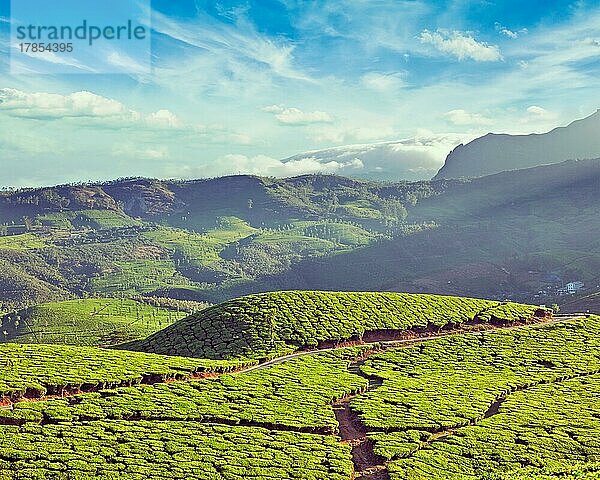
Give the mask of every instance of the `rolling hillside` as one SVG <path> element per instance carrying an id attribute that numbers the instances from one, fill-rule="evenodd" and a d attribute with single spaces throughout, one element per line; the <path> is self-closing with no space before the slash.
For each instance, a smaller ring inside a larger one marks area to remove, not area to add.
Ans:
<path id="1" fill-rule="evenodd" d="M 267 358 L 306 348 L 349 341 L 393 337 L 395 333 L 403 334 L 433 332 L 470 323 L 507 323 L 531 320 L 537 312 L 535 307 L 464 298 L 386 293 L 297 291 L 268 293 L 232 300 L 190 316 L 141 341 L 126 345 L 123 347 L 146 352 L 207 358 Z"/>
<path id="2" fill-rule="evenodd" d="M 0 264 L 7 264 L 7 268 L 0 269 L 0 285 L 3 285 L 0 311 L 25 307 L 39 303 L 90 295 L 128 296 L 146 294 L 216 302 L 235 295 L 233 290 L 249 288 L 259 279 L 288 272 L 303 259 L 333 255 L 362 248 L 406 231 L 428 226 L 406 224 L 407 209 L 421 198 L 437 194 L 452 182 L 431 184 L 427 182 L 388 184 L 358 181 L 332 176 L 306 176 L 281 180 L 244 176 L 236 176 L 202 181 L 178 182 L 138 179 L 124 180 L 95 185 L 72 185 L 0 193 L 0 236 Z"/>
<path id="3" fill-rule="evenodd" d="M 295 269 L 296 277 L 288 283 L 281 283 L 285 289 L 299 283 L 321 289 L 357 289 L 426 292 L 548 303 L 548 297 L 535 297 L 538 291 L 545 289 L 553 291 L 564 282 L 579 280 L 593 286 L 597 284 L 600 265 L 600 244 L 598 240 L 600 199 L 600 160 L 590 160 L 550 165 L 474 179 L 448 188 L 444 193 L 423 200 L 410 210 L 409 219 L 415 222 L 435 222 L 435 227 L 378 243 L 360 250 L 329 258 L 302 261 Z"/>
<path id="4" fill-rule="evenodd" d="M 183 302 L 170 299 L 150 298 L 139 298 L 135 300 L 122 298 L 87 298 L 57 302 L 45 303 L 23 309 L 0 317 L 0 327 L 2 331 L 1 342 L 56 344 L 91 346 L 107 346 L 144 338 L 188 315 L 191 311 L 203 309 L 206 305 L 190 302 Z"/>
<path id="5" fill-rule="evenodd" d="M 99 185 L 64 186 L 0 194 L 0 222 L 6 235 L 0 237 L 0 281 L 3 287 L 0 310 L 5 312 L 41 303 L 90 296 L 128 297 L 146 295 L 216 303 L 243 295 L 276 290 L 310 289 L 430 292 L 554 304 L 553 294 L 562 283 L 577 281 L 597 285 L 600 247 L 597 240 L 600 174 L 599 160 L 565 162 L 467 180 L 390 183 L 365 182 L 332 176 L 313 175 L 280 180 L 241 176 L 189 182 L 167 182 L 139 179 L 125 180 Z"/>
<path id="6" fill-rule="evenodd" d="M 0 474 L 4 478 L 121 478 L 161 480 L 165 478 L 223 478 L 234 480 L 253 478 L 292 478 L 322 480 L 379 479 L 406 480 L 426 473 L 429 478 L 458 480 L 483 474 L 492 478 L 595 478 L 598 450 L 596 413 L 600 366 L 598 359 L 600 318 L 590 317 L 482 331 L 474 331 L 444 337 L 413 340 L 411 344 L 348 346 L 283 359 L 278 363 L 256 365 L 256 361 L 196 359 L 84 347 L 10 344 L 0 345 Z M 369 304 L 379 309 L 383 299 L 414 307 L 403 311 L 420 318 L 429 305 L 436 318 L 440 312 L 451 319 L 465 318 L 487 301 L 436 297 L 402 297 L 402 301 L 385 294 L 355 294 L 356 311 L 370 316 Z M 337 296 L 330 293 L 313 293 L 297 299 L 309 304 Z M 501 313 L 513 316 L 533 307 L 502 305 Z M 249 303 L 227 306 L 231 313 L 238 307 L 258 308 L 267 302 Z M 325 321 L 330 327 L 345 327 L 343 316 Z M 303 309 L 293 308 L 295 316 Z"/>

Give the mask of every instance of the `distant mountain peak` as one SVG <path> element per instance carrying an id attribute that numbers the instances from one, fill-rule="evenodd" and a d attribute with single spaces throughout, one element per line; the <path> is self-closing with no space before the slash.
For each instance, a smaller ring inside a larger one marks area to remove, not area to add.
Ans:
<path id="1" fill-rule="evenodd" d="M 532 167 L 540 165 L 557 163 L 567 160 L 575 159 L 596 158 L 600 156 L 600 108 L 588 117 L 576 120 L 563 127 L 558 127 L 546 133 L 517 135 L 489 133 L 466 144 L 458 145 L 447 157 L 444 165 L 434 178 L 435 180 L 452 178 L 484 176 L 505 171 Z"/>

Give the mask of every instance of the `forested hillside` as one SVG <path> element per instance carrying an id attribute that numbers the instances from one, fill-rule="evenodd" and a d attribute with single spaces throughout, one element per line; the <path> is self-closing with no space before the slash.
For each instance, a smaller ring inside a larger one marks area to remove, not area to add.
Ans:
<path id="1" fill-rule="evenodd" d="M 92 296 L 126 297 L 146 295 L 215 303 L 244 294 L 283 289 L 313 289 L 433 292 L 529 301 L 544 293 L 537 303 L 554 303 L 556 289 L 566 282 L 579 281 L 592 288 L 599 283 L 600 244 L 597 238 L 600 178 L 600 160 L 587 160 L 539 167 L 468 180 L 389 183 L 366 182 L 333 176 L 315 175 L 281 179 L 240 176 L 185 182 L 129 179 L 94 185 L 71 185 L 1 193 L 0 199 L 0 260 L 1 312 L 45 302 Z"/>

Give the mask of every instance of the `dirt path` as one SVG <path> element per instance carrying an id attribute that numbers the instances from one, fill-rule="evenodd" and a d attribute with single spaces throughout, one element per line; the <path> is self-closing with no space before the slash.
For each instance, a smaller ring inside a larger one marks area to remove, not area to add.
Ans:
<path id="1" fill-rule="evenodd" d="M 461 335 L 467 333 L 496 330 L 509 331 L 539 325 L 552 325 L 587 316 L 583 314 L 581 315 L 562 316 L 509 326 L 497 326 L 489 324 L 482 324 L 474 326 L 466 326 L 453 330 L 442 330 L 434 334 L 424 334 L 420 332 L 405 331 L 401 332 L 387 332 L 387 338 L 395 334 L 400 335 L 404 338 L 394 340 L 379 338 L 375 335 L 364 335 L 371 339 L 367 341 L 346 342 L 333 347 L 302 351 L 280 357 L 248 367 L 242 368 L 232 372 L 220 373 L 202 373 L 191 374 L 184 378 L 175 378 L 159 379 L 146 375 L 139 383 L 125 382 L 121 386 L 129 386 L 139 384 L 148 384 L 182 382 L 208 378 L 214 378 L 227 374 L 245 374 L 269 368 L 292 360 L 302 356 L 310 356 L 333 351 L 350 346 L 367 346 L 388 348 L 405 345 L 407 346 L 443 337 Z M 84 393 L 94 392 L 94 389 L 83 391 L 71 386 L 65 386 L 63 395 L 49 395 L 38 397 L 21 397 L 15 400 L 4 396 L 0 396 L 0 410 L 11 410 L 13 405 L 21 401 L 42 401 L 59 398 L 67 398 Z M 47 387 L 52 390 L 54 386 L 48 385 Z"/>
<path id="2" fill-rule="evenodd" d="M 556 316 L 549 319 L 542 319 L 536 321 L 507 326 L 497 326 L 490 324 L 482 324 L 474 326 L 467 326 L 451 330 L 442 330 L 438 333 L 434 334 L 421 335 L 416 332 L 409 331 L 395 332 L 404 337 L 397 339 L 390 339 L 390 335 L 394 335 L 394 331 L 389 331 L 387 337 L 377 338 L 373 338 L 367 331 L 364 336 L 371 339 L 367 341 L 345 342 L 337 346 L 318 349 L 301 351 L 267 361 L 240 371 L 239 373 L 247 373 L 268 368 L 294 359 L 302 356 L 319 354 L 325 352 L 338 350 L 350 346 L 369 346 L 382 345 L 387 348 L 395 346 L 408 345 L 415 344 L 436 339 L 442 337 L 461 335 L 468 333 L 499 330 L 504 331 L 510 331 L 528 327 L 542 325 L 546 326 L 586 317 L 586 313 L 567 316 Z"/>
<path id="3" fill-rule="evenodd" d="M 354 480 L 389 480 L 389 476 L 384 459 L 375 454 L 373 443 L 367 436 L 368 430 L 357 415 L 351 409 L 350 404 L 351 400 L 360 394 L 346 396 L 333 404 L 334 413 L 339 424 L 339 434 L 343 443 L 351 446 L 352 457 L 355 471 Z M 381 386 L 383 382 L 379 378 L 366 376 L 360 369 L 366 358 L 381 351 L 374 350 L 365 353 L 361 358 L 354 361 L 350 364 L 348 370 L 367 379 L 369 383 L 368 391 L 373 390 Z"/>

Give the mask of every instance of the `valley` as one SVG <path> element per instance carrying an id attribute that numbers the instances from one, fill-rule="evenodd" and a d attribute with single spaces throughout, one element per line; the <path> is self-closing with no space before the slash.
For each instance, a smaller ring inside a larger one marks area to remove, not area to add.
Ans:
<path id="1" fill-rule="evenodd" d="M 173 183 L 141 179 L 123 180 L 101 185 L 64 186 L 0 194 L 0 220 L 6 233 L 0 240 L 2 311 L 15 311 L 41 303 L 91 297 L 130 298 L 136 296 L 166 297 L 213 304 L 245 294 L 274 290 L 307 289 L 431 292 L 548 304 L 563 303 L 570 299 L 556 294 L 567 282 L 582 282 L 588 294 L 597 291 L 600 252 L 596 238 L 600 168 L 598 159 L 549 165 L 468 180 L 445 180 L 429 182 L 380 183 L 318 175 L 281 180 L 242 176 L 200 181 Z"/>

